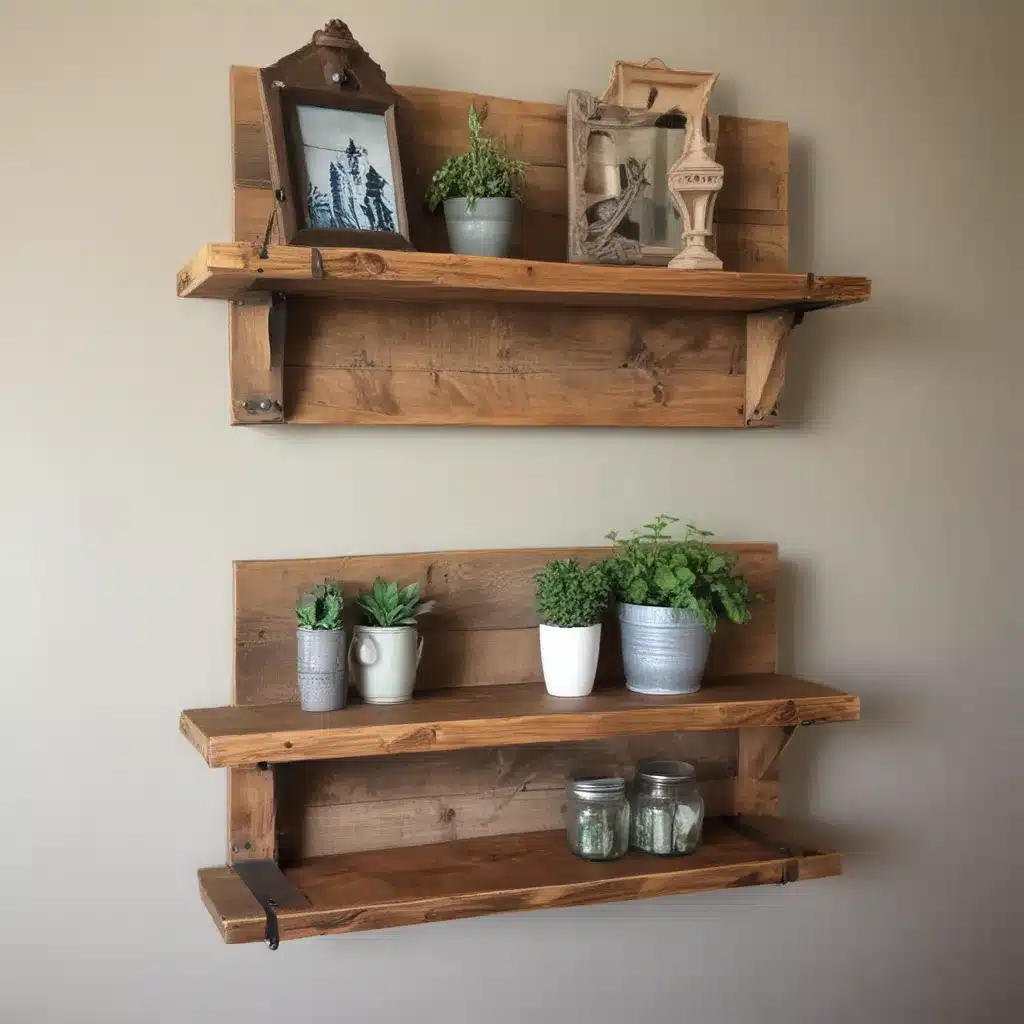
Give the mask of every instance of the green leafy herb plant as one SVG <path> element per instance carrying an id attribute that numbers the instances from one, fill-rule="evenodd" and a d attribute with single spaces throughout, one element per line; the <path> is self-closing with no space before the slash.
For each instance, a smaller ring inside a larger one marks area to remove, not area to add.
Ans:
<path id="1" fill-rule="evenodd" d="M 370 592 L 359 597 L 358 604 L 368 626 L 386 628 L 401 626 L 414 626 L 418 616 L 429 612 L 435 605 L 434 600 L 420 601 L 420 587 L 418 583 L 413 583 L 401 588 L 394 582 L 387 582 L 379 577 L 375 581 Z"/>
<path id="2" fill-rule="evenodd" d="M 682 538 L 677 540 L 670 535 L 670 527 L 680 520 L 663 514 L 624 540 L 614 530 L 606 536 L 614 544 L 616 551 L 604 564 L 617 600 L 624 603 L 687 610 L 698 618 L 710 632 L 714 632 L 719 617 L 724 616 L 736 624 L 748 621 L 751 597 L 747 580 L 743 575 L 734 573 L 735 555 L 712 546 L 708 539 L 713 535 L 689 523 Z"/>
<path id="3" fill-rule="evenodd" d="M 611 601 L 612 595 L 608 576 L 601 563 L 585 568 L 575 559 L 550 561 L 534 578 L 536 586 L 536 607 L 539 620 L 542 624 L 560 627 L 586 627 L 600 623 Z"/>
<path id="4" fill-rule="evenodd" d="M 309 629 L 332 630 L 342 628 L 343 590 L 341 582 L 328 580 L 300 594 L 296 604 L 298 626 Z"/>
<path id="5" fill-rule="evenodd" d="M 472 211 L 480 198 L 521 198 L 525 168 L 523 161 L 510 158 L 492 138 L 482 133 L 482 118 L 475 106 L 471 104 L 468 115 L 470 147 L 467 153 L 448 158 L 434 174 L 426 194 L 427 205 L 432 212 L 447 198 L 466 197 L 468 210 Z"/>

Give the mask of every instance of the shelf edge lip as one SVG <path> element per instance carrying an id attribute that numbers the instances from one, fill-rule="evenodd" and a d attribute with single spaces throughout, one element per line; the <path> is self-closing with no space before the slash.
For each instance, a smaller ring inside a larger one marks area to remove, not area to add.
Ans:
<path id="1" fill-rule="evenodd" d="M 477 291 L 481 298 L 496 294 L 506 301 L 529 301 L 531 296 L 554 296 L 570 304 L 603 293 L 599 284 L 569 281 L 565 288 L 546 288 L 531 280 L 535 273 L 546 274 L 578 268 L 581 279 L 595 272 L 608 275 L 608 281 L 625 276 L 639 282 L 645 276 L 667 269 L 623 266 L 598 267 L 590 264 L 464 256 L 446 253 L 387 251 L 353 248 L 319 249 L 325 260 L 348 260 L 347 279 L 351 291 L 358 292 L 360 284 L 377 283 L 397 290 L 437 287 L 436 268 L 429 268 L 433 256 L 451 265 L 453 274 L 472 274 L 475 269 L 507 265 L 507 280 L 497 276 L 489 282 L 442 282 L 440 290 Z M 744 271 L 678 271 L 680 284 L 705 281 L 707 290 L 620 290 L 625 303 L 639 298 L 654 306 L 673 308 L 689 299 L 745 299 L 758 304 L 746 312 L 760 312 L 775 308 L 804 307 L 809 309 L 850 305 L 869 300 L 871 293 L 871 279 L 856 276 Z M 294 261 L 296 251 L 308 247 L 270 246 L 266 257 L 260 257 L 259 246 L 248 242 L 215 242 L 204 244 L 177 274 L 176 287 L 178 297 L 232 300 L 254 289 L 288 291 L 288 283 L 302 284 L 314 281 L 313 271 Z M 721 286 L 730 281 L 774 282 L 761 293 L 748 294 Z M 412 270 L 412 280 L 397 280 L 383 275 L 379 265 L 387 269 L 389 259 Z M 249 266 L 254 258 L 264 264 L 254 272 Z M 267 277 L 262 283 L 258 275 L 266 269 Z M 594 305 L 594 301 L 582 301 L 582 305 Z"/>
<path id="2" fill-rule="evenodd" d="M 357 727 L 366 735 L 351 737 L 345 750 L 345 734 L 354 727 L 272 730 L 227 736 L 206 735 L 189 716 L 206 708 L 182 712 L 182 731 L 212 768 L 234 768 L 264 761 L 272 764 L 480 748 L 496 745 L 493 734 L 473 736 L 487 720 L 473 717 L 404 724 Z M 694 723 L 685 722 L 693 705 L 630 708 L 508 716 L 503 721 L 514 732 L 516 745 L 556 742 L 567 742 L 674 731 L 711 731 L 820 723 L 854 722 L 860 720 L 860 697 L 839 691 L 834 695 L 783 699 L 775 701 L 735 701 L 725 705 L 738 711 L 731 721 L 715 720 L 713 716 Z M 588 729 L 585 735 L 574 735 L 576 725 L 592 725 L 595 720 L 612 720 L 604 728 Z M 261 745 L 253 752 L 251 738 L 257 736 Z M 751 714 L 750 705 L 764 705 Z"/>

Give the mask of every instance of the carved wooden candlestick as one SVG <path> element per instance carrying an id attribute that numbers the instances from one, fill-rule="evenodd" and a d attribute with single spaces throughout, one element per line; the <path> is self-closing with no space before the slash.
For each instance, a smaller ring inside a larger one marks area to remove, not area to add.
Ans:
<path id="1" fill-rule="evenodd" d="M 696 120 L 687 140 L 688 144 L 682 155 L 669 171 L 668 182 L 670 193 L 683 221 L 683 250 L 670 261 L 669 266 L 684 269 L 722 270 L 724 264 L 708 247 L 707 242 L 712 233 L 714 205 L 724 180 L 724 169 L 708 154 L 708 143 L 704 137 L 702 121 Z"/>

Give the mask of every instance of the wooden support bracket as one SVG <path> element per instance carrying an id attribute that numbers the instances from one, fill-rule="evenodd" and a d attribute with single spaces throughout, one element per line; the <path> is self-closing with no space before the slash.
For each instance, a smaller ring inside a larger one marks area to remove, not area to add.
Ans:
<path id="1" fill-rule="evenodd" d="M 775 816 L 779 813 L 780 780 L 779 761 L 796 730 L 796 726 L 772 726 L 739 729 L 738 767 L 736 784 L 735 805 L 738 813 L 755 814 Z"/>
<path id="2" fill-rule="evenodd" d="M 747 350 L 746 363 L 745 414 L 744 418 L 746 426 L 768 426 L 777 414 L 777 404 L 784 381 L 788 338 L 792 330 L 802 320 L 802 313 L 791 309 L 767 312 L 749 313 L 746 319 Z"/>
<path id="3" fill-rule="evenodd" d="M 233 301 L 231 306 L 229 332 L 231 397 L 231 423 L 242 424 L 283 422 L 283 373 L 286 326 L 286 308 L 284 295 L 263 292 L 253 292 Z"/>
<path id="4" fill-rule="evenodd" d="M 250 767 L 230 769 L 228 773 L 228 807 L 229 829 L 228 860 L 230 864 L 250 860 L 277 860 L 275 775 L 273 767 Z"/>

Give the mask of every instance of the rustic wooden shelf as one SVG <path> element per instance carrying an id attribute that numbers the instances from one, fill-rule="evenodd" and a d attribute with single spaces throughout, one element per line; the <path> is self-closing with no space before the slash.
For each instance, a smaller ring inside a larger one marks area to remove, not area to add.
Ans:
<path id="1" fill-rule="evenodd" d="M 269 246 L 263 254 L 260 246 L 242 242 L 206 244 L 177 275 L 178 296 L 234 300 L 254 290 L 303 295 L 340 295 L 363 298 L 433 301 L 468 300 L 519 303 L 557 303 L 563 305 L 609 307 L 647 306 L 690 311 L 747 312 L 790 308 L 800 310 L 857 303 L 870 298 L 870 281 L 857 277 L 816 277 L 810 274 L 680 271 L 661 267 L 588 265 L 395 250 L 385 251 L 338 248 L 313 249 L 295 246 Z"/>
<path id="2" fill-rule="evenodd" d="M 463 749 L 501 745 L 589 740 L 644 733 L 798 725 L 807 721 L 824 722 L 856 721 L 859 716 L 859 697 L 813 683 L 782 675 L 736 676 L 708 683 L 696 694 L 679 697 L 656 697 L 632 693 L 623 687 L 598 691 L 585 698 L 554 698 L 539 683 L 432 690 L 406 704 L 382 707 L 357 703 L 339 712 L 308 713 L 294 705 L 234 706 L 183 711 L 181 730 L 212 767 L 236 767 L 255 764 Z"/>
<path id="3" fill-rule="evenodd" d="M 708 820 L 702 845 L 692 856 L 669 859 L 633 853 L 618 861 L 603 863 L 582 861 L 568 852 L 563 831 L 493 836 L 441 844 L 315 858 L 283 870 L 284 877 L 301 893 L 308 905 L 278 911 L 277 922 L 281 940 L 317 935 L 366 930 L 504 912 L 573 906 L 833 876 L 842 872 L 839 854 L 810 847 L 792 837 L 792 830 L 776 819 L 743 818 L 738 831 L 724 820 Z M 227 943 L 260 942 L 265 936 L 265 913 L 233 867 L 223 866 L 199 871 L 201 896 Z"/>

